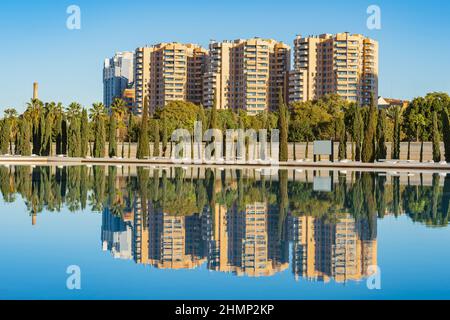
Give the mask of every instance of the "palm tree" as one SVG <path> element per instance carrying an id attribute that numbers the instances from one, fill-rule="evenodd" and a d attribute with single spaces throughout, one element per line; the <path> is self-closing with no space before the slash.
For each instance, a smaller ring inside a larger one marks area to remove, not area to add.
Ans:
<path id="1" fill-rule="evenodd" d="M 5 117 L 9 120 L 10 126 L 10 153 L 11 155 L 15 153 L 13 150 L 13 142 L 15 146 L 18 132 L 18 115 L 17 111 L 13 108 L 9 108 L 5 110 Z"/>
<path id="2" fill-rule="evenodd" d="M 43 110 L 43 114 L 41 116 L 41 124 L 42 122 L 41 128 L 42 132 L 41 143 L 41 154 L 48 156 L 52 155 L 53 133 L 53 129 L 56 118 L 56 103 L 50 102 L 51 103 L 46 103 Z"/>
<path id="3" fill-rule="evenodd" d="M 41 146 L 41 133 L 40 122 L 43 104 L 39 99 L 32 99 L 27 105 L 27 110 L 31 124 L 32 132 L 32 140 L 33 144 L 32 153 L 35 154 L 40 154 Z"/>
<path id="4" fill-rule="evenodd" d="M 111 113 L 112 111 L 116 121 L 118 132 L 119 130 L 119 137 L 121 141 L 122 145 L 121 156 L 123 159 L 124 155 L 125 134 L 126 124 L 125 126 L 125 121 L 127 113 L 125 101 L 121 99 L 117 98 L 116 98 L 112 104 L 111 107 Z"/>
<path id="5" fill-rule="evenodd" d="M 55 116 L 54 125 L 54 133 L 56 145 L 56 155 L 60 155 L 65 154 L 66 150 L 66 127 L 64 109 L 62 103 L 58 103 L 55 108 L 54 112 Z"/>

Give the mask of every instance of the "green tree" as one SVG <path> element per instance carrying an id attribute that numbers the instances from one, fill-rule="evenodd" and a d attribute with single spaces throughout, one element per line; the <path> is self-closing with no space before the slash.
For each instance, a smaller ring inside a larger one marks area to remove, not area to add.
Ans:
<path id="1" fill-rule="evenodd" d="M 162 152 L 164 157 L 168 156 L 167 155 L 168 139 L 167 122 L 167 121 L 164 117 L 162 120 Z"/>
<path id="2" fill-rule="evenodd" d="M 357 108 L 359 108 L 356 103 L 351 103 L 351 104 L 345 108 L 344 115 L 344 121 L 346 129 L 350 138 L 351 148 L 351 161 L 355 161 L 356 157 L 355 150 L 355 139 L 356 135 L 354 131 L 355 127 L 355 122 L 357 110 Z"/>
<path id="3" fill-rule="evenodd" d="M 149 157 L 149 146 L 148 125 L 148 119 L 149 113 L 148 98 L 146 97 L 145 99 L 143 113 L 141 121 L 141 125 L 138 139 L 137 156 L 138 159 L 144 159 L 148 157 Z"/>
<path id="4" fill-rule="evenodd" d="M 367 121 L 367 125 L 365 130 L 363 148 L 362 161 L 366 163 L 375 161 L 375 143 L 377 124 L 377 107 L 375 104 L 375 100 L 372 93 L 371 98 L 372 103 L 370 107 Z"/>
<path id="5" fill-rule="evenodd" d="M 19 122 L 18 145 L 17 150 L 18 148 L 18 154 L 22 155 L 23 156 L 30 156 L 32 151 L 31 148 L 32 130 L 32 126 L 31 122 L 29 118 L 29 114 L 25 113 L 25 114 L 21 116 Z"/>
<path id="6" fill-rule="evenodd" d="M 16 145 L 17 143 L 16 138 L 17 140 L 18 128 L 18 115 L 17 111 L 13 108 L 9 108 L 5 110 L 5 117 L 8 119 L 10 128 L 10 133 L 9 142 L 10 140 L 9 152 L 12 156 L 15 153 L 13 149 L 13 144 Z"/>
<path id="7" fill-rule="evenodd" d="M 66 115 L 67 113 L 68 131 L 68 157 L 81 157 L 81 115 L 82 109 L 80 104 L 76 103 L 71 103 L 67 109 Z"/>
<path id="8" fill-rule="evenodd" d="M 278 95 L 279 107 L 278 109 L 279 113 L 279 118 L 278 127 L 280 131 L 280 142 L 279 161 L 285 162 L 288 161 L 288 126 L 289 128 L 288 121 L 288 111 L 285 103 L 283 97 L 281 88 Z"/>
<path id="9" fill-rule="evenodd" d="M 338 156 L 339 160 L 343 160 L 347 159 L 347 134 L 344 119 L 340 117 L 337 121 L 337 130 L 339 138 L 339 149 Z"/>
<path id="10" fill-rule="evenodd" d="M 117 136 L 116 138 L 117 130 L 117 124 L 116 119 L 115 110 L 111 110 L 110 112 L 109 121 L 109 144 L 108 153 L 109 157 L 116 157 L 117 155 Z"/>
<path id="11" fill-rule="evenodd" d="M 437 113 L 433 111 L 433 126 L 432 131 L 433 159 L 436 163 L 441 161 L 440 142 L 440 134 L 438 124 L 438 120 Z"/>
<path id="12" fill-rule="evenodd" d="M 378 113 L 377 124 L 377 131 L 376 138 L 377 136 L 376 151 L 376 158 L 377 160 L 386 159 L 387 157 L 386 136 L 385 131 L 386 133 L 386 112 L 383 108 L 381 111 L 380 109 Z"/>
<path id="13" fill-rule="evenodd" d="M 214 93 L 213 105 L 211 109 L 210 115 L 209 128 L 212 129 L 217 129 L 217 101 L 216 96 Z"/>
<path id="14" fill-rule="evenodd" d="M 450 163 L 450 120 L 449 113 L 448 109 L 444 109 L 442 113 L 443 133 L 443 137 L 445 149 L 445 161 Z"/>
<path id="15" fill-rule="evenodd" d="M 46 123 L 43 120 L 41 123 L 43 104 L 40 100 L 36 99 L 32 99 L 27 105 L 27 110 L 29 117 L 32 130 L 32 153 L 37 155 L 41 154 L 42 130 L 42 123 Z"/>
<path id="16" fill-rule="evenodd" d="M 41 139 L 41 156 L 49 156 L 53 154 L 53 129 L 55 125 L 56 113 L 55 114 L 57 106 L 55 102 L 45 103 L 41 117 L 41 130 L 42 134 Z"/>
<path id="17" fill-rule="evenodd" d="M 0 152 L 3 156 L 4 155 L 8 153 L 10 137 L 10 127 L 9 120 L 6 118 L 4 118 L 1 122 L 1 131 L 0 148 Z"/>
<path id="18" fill-rule="evenodd" d="M 411 156 L 411 141 L 419 141 L 419 135 L 420 129 L 419 125 L 424 122 L 423 116 L 421 113 L 421 106 L 425 104 L 425 98 L 416 98 L 410 102 L 403 115 L 403 120 L 402 127 L 408 141 L 407 160 L 410 160 Z"/>
<path id="19" fill-rule="evenodd" d="M 91 120 L 93 124 L 94 140 L 93 156 L 96 158 L 102 158 L 105 156 L 106 134 L 106 127 L 105 123 L 106 115 L 106 111 L 104 105 L 101 103 L 95 103 L 90 110 L 90 114 Z"/>
<path id="20" fill-rule="evenodd" d="M 113 113 L 115 118 L 116 124 L 116 141 L 117 139 L 117 130 L 119 134 L 119 139 L 121 143 L 121 156 L 123 159 L 125 151 L 125 146 L 126 124 L 125 126 L 127 112 L 128 112 L 126 104 L 124 100 L 119 98 L 115 98 L 111 106 L 111 110 Z"/>
<path id="21" fill-rule="evenodd" d="M 89 122 L 87 110 L 83 108 L 82 114 L 81 117 L 81 152 L 80 156 L 82 157 L 86 157 L 88 153 L 89 147 L 89 135 L 90 137 L 89 130 Z"/>
<path id="22" fill-rule="evenodd" d="M 65 154 L 67 145 L 67 139 L 66 120 L 65 116 L 64 109 L 61 103 L 58 103 L 55 108 L 54 132 L 56 147 L 56 155 L 61 155 Z"/>
<path id="23" fill-rule="evenodd" d="M 197 121 L 200 121 L 202 123 L 202 127 L 205 128 L 206 128 L 207 122 L 205 111 L 205 110 L 202 104 L 201 106 L 200 104 L 197 116 Z"/>
<path id="24" fill-rule="evenodd" d="M 355 116 L 353 126 L 354 140 L 356 144 L 356 151 L 355 160 L 357 161 L 361 161 L 362 159 L 362 153 L 364 138 L 364 125 L 363 118 L 361 112 L 360 107 L 356 107 L 355 112 Z"/>
<path id="25" fill-rule="evenodd" d="M 153 136 L 154 140 L 153 156 L 155 157 L 159 157 L 160 155 L 160 135 L 159 122 L 156 120 L 153 128 L 154 132 Z"/>
<path id="26" fill-rule="evenodd" d="M 393 140 L 392 145 L 393 143 L 392 150 L 392 159 L 400 160 L 400 151 L 401 127 L 401 111 L 400 107 L 395 107 L 394 112 L 394 127 Z"/>
<path id="27" fill-rule="evenodd" d="M 128 141 L 128 158 L 131 158 L 131 144 L 132 140 L 134 123 L 133 118 L 131 111 L 129 111 L 128 117 L 128 121 L 127 125 L 128 125 L 127 131 Z"/>

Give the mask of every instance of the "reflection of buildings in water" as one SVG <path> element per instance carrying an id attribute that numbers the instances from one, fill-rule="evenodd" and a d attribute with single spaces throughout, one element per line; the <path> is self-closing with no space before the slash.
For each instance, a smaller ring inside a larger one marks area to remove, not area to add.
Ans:
<path id="1" fill-rule="evenodd" d="M 367 220 L 355 220 L 351 215 L 347 214 L 336 222 L 327 222 L 322 219 L 307 216 L 293 217 L 293 271 L 297 279 L 303 277 L 310 280 L 327 282 L 333 279 L 337 282 L 345 282 L 349 280 L 360 280 L 367 276 L 369 266 L 377 264 L 376 216 L 372 229 Z"/>
<path id="2" fill-rule="evenodd" d="M 163 212 L 150 206 L 148 226 L 149 234 L 148 240 L 149 256 L 149 263 L 157 268 L 168 269 L 191 269 L 199 266 L 206 262 L 206 256 L 203 249 L 203 243 L 201 239 L 201 218 L 199 215 L 185 216 L 171 216 Z"/>
<path id="3" fill-rule="evenodd" d="M 250 205 L 246 205 L 245 210 L 240 210 L 235 206 L 228 211 L 224 206 L 216 205 L 215 210 L 213 227 L 208 268 L 212 270 L 224 272 L 231 272 L 238 275 L 243 275 L 255 277 L 273 275 L 288 268 L 288 246 L 286 241 L 279 241 L 278 232 L 278 215 L 276 210 L 269 210 L 267 204 L 263 203 L 255 203 Z"/>
<path id="4" fill-rule="evenodd" d="M 141 200 L 135 200 L 132 210 L 124 212 L 123 219 L 112 214 L 108 208 L 103 209 L 102 237 L 103 249 L 111 251 L 115 258 L 128 259 L 134 259 L 138 264 L 150 265 L 163 269 L 191 269 L 199 266 L 206 261 L 206 256 L 203 252 L 203 243 L 201 239 L 201 217 L 197 215 L 184 217 L 170 216 L 154 208 L 151 201 L 146 203 L 147 214 L 143 214 Z"/>
<path id="5" fill-rule="evenodd" d="M 102 238 L 104 250 L 110 250 L 114 257 L 122 259 L 134 259 L 137 263 L 163 269 L 191 269 L 199 267 L 206 262 L 209 270 L 232 273 L 241 276 L 259 277 L 270 276 L 288 269 L 289 263 L 289 233 L 293 242 L 293 272 L 297 278 L 302 277 L 310 280 L 327 282 L 333 279 L 338 282 L 361 279 L 368 275 L 368 267 L 377 263 L 376 218 L 371 228 L 367 219 L 356 220 L 348 214 L 333 222 L 318 218 L 304 216 L 291 218 L 281 222 L 278 207 L 272 207 L 262 202 L 249 203 L 242 210 L 235 204 L 228 210 L 224 205 L 216 204 L 212 215 L 208 206 L 202 213 L 189 216 L 175 216 L 166 214 L 150 200 L 145 203 L 143 207 L 139 197 L 135 197 L 134 203 L 124 213 L 122 218 L 115 216 L 106 208 L 103 213 Z"/>
<path id="6" fill-rule="evenodd" d="M 124 219 L 114 215 L 108 208 L 104 208 L 102 216 L 102 233 L 101 237 L 103 249 L 103 251 L 110 251 L 114 258 L 121 259 L 132 259 L 132 229 L 130 223 Z"/>
<path id="7" fill-rule="evenodd" d="M 148 201 L 143 211 L 138 200 L 135 208 L 134 231 L 134 258 L 137 263 L 149 265 L 163 269 L 190 269 L 195 268 L 201 265 L 206 261 L 206 257 L 201 239 L 201 216 L 197 215 L 187 216 L 172 216 L 165 213 L 160 209 L 154 207 L 152 201 Z M 142 213 L 147 211 L 147 215 Z"/>

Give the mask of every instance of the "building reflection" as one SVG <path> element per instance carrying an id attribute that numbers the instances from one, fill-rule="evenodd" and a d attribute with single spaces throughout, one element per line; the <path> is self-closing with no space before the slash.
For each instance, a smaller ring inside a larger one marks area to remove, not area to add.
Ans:
<path id="1" fill-rule="evenodd" d="M 270 276 L 289 268 L 288 253 L 288 241 L 281 243 L 277 238 L 278 217 L 276 212 L 269 209 L 267 204 L 256 202 L 245 206 L 245 210 L 240 210 L 235 206 L 229 210 L 222 206 L 215 206 L 213 232 L 210 241 L 211 246 L 208 267 L 211 270 L 223 272 L 229 272 L 240 276 L 244 275 L 253 277 L 266 276 Z"/>
<path id="2" fill-rule="evenodd" d="M 245 171 L 201 169 L 188 171 L 181 168 L 161 169 L 123 168 L 119 170 L 114 167 L 58 167 L 0 166 L 0 189 L 4 202 L 24 201 L 33 227 L 40 223 L 39 215 L 44 212 L 58 212 L 63 209 L 74 213 L 84 210 L 102 213 L 101 248 L 116 259 L 129 260 L 141 265 L 161 269 L 202 269 L 249 277 L 267 277 L 291 271 L 296 280 L 334 282 L 360 281 L 368 276 L 369 267 L 377 265 L 377 221 L 389 215 L 400 216 L 433 228 L 447 228 L 450 211 L 450 175 L 438 174 L 393 174 L 350 172 L 281 171 L 276 177 L 264 178 L 254 170 Z"/>
<path id="3" fill-rule="evenodd" d="M 369 267 L 377 264 L 376 215 L 372 215 L 370 220 L 365 217 L 357 219 L 349 213 L 337 212 L 334 219 L 301 214 L 289 211 L 287 217 L 280 221 L 280 208 L 277 203 L 266 201 L 256 201 L 240 203 L 236 198 L 229 204 L 215 202 L 207 204 L 198 210 L 187 215 L 166 212 L 159 200 L 142 198 L 140 192 L 134 191 L 133 202 L 122 218 L 115 216 L 106 206 L 103 211 L 102 240 L 104 250 L 109 250 L 114 257 L 120 259 L 133 259 L 136 263 L 160 269 L 193 269 L 203 266 L 209 270 L 251 277 L 267 277 L 289 270 L 290 265 L 295 279 L 302 279 L 327 282 L 333 280 L 337 282 L 358 281 L 368 276 Z M 212 187 L 215 194 L 221 194 L 223 186 L 215 182 Z M 231 184 L 231 192 L 237 192 L 237 184 Z M 172 209 L 171 204 L 165 204 Z"/>
<path id="4" fill-rule="evenodd" d="M 337 282 L 346 282 L 350 280 L 360 280 L 369 275 L 368 268 L 377 265 L 377 240 L 373 237 L 366 220 L 356 221 L 351 215 L 347 214 L 334 223 L 330 223 L 321 219 L 306 216 L 293 218 L 293 260 L 292 269 L 297 280 L 300 276 L 308 280 L 329 282 L 332 278 Z"/>

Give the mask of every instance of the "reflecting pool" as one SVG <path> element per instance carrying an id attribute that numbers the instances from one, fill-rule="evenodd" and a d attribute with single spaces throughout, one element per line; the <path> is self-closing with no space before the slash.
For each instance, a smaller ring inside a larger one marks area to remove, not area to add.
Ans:
<path id="1" fill-rule="evenodd" d="M 311 170 L 280 170 L 272 175 L 263 175 L 263 171 L 251 168 L 242 170 L 196 167 L 133 167 L 75 166 L 63 167 L 41 166 L 0 166 L 0 217 L 1 231 L 0 299 L 314 299 L 450 299 L 450 231 L 448 227 L 450 208 L 450 174 L 410 172 L 371 172 Z"/>

